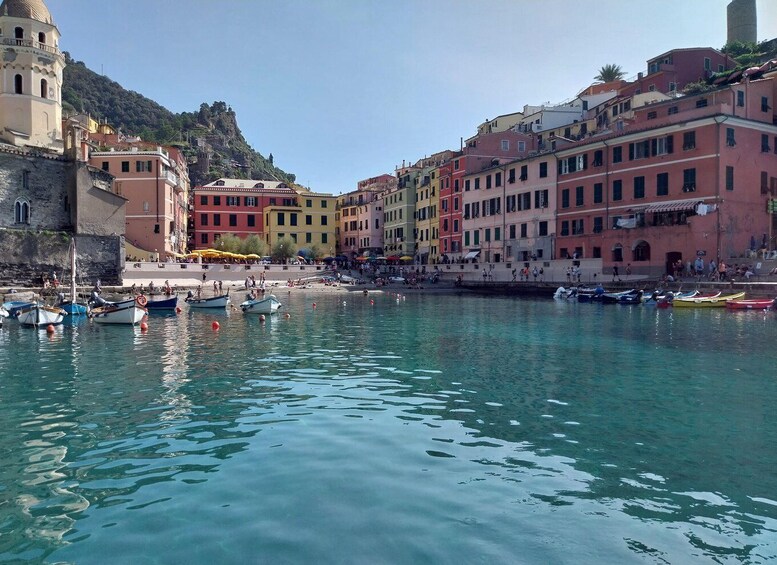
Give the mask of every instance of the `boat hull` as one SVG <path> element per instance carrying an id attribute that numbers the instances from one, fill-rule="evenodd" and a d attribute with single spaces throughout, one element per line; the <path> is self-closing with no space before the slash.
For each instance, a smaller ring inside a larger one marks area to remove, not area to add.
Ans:
<path id="1" fill-rule="evenodd" d="M 174 295 L 173 297 L 161 300 L 151 300 L 147 302 L 146 307 L 149 310 L 155 310 L 174 309 L 177 307 L 178 297 Z"/>
<path id="2" fill-rule="evenodd" d="M 67 315 L 76 316 L 82 316 L 87 314 L 88 310 L 86 305 L 75 303 L 69 302 L 65 302 L 59 306 L 69 314 Z"/>
<path id="3" fill-rule="evenodd" d="M 134 303 L 124 307 L 118 307 L 106 306 L 95 309 L 89 314 L 95 322 L 103 324 L 112 324 L 135 325 L 141 322 L 143 318 L 147 313 L 146 309 L 138 305 Z"/>
<path id="4" fill-rule="evenodd" d="M 711 297 L 696 296 L 696 297 L 684 299 L 675 299 L 671 302 L 674 308 L 720 308 L 725 307 L 728 301 L 733 300 L 743 299 L 746 293 L 742 292 L 734 294 Z"/>
<path id="5" fill-rule="evenodd" d="M 229 305 L 230 301 L 228 294 L 215 297 L 199 299 L 186 299 L 187 304 L 192 308 L 225 308 Z"/>
<path id="6" fill-rule="evenodd" d="M 252 300 L 248 300 L 240 304 L 240 307 L 243 312 L 247 314 L 263 314 L 267 315 L 276 312 L 281 306 L 281 302 L 273 295 L 270 296 L 263 299 Z"/>
<path id="7" fill-rule="evenodd" d="M 35 304 L 34 302 L 20 301 L 11 301 L 5 302 L 2 306 L 8 313 L 10 318 L 15 318 L 21 310 L 34 306 Z"/>
<path id="8" fill-rule="evenodd" d="M 731 300 L 726 303 L 726 308 L 732 310 L 754 310 L 752 309 L 761 310 L 773 308 L 776 299 L 752 299 L 750 300 Z"/>
<path id="9" fill-rule="evenodd" d="M 40 327 L 51 325 L 56 325 L 61 324 L 67 314 L 65 311 L 60 308 L 38 305 L 34 305 L 19 312 L 17 317 L 20 324 L 25 326 Z"/>

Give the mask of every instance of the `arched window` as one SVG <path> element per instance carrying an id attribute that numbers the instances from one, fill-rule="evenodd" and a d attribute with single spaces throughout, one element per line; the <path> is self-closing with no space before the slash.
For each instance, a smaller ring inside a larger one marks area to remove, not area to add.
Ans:
<path id="1" fill-rule="evenodd" d="M 619 243 L 613 246 L 612 251 L 612 262 L 623 262 L 623 246 Z"/>
<path id="2" fill-rule="evenodd" d="M 39 32 L 38 37 L 38 42 L 42 44 L 45 44 L 46 42 L 46 34 L 43 32 Z"/>
<path id="3" fill-rule="evenodd" d="M 26 200 L 22 199 L 17 199 L 15 203 L 15 211 L 14 209 L 15 217 L 15 223 L 20 224 L 30 224 L 30 205 Z"/>
<path id="4" fill-rule="evenodd" d="M 41 98 L 45 98 L 44 99 L 48 97 L 48 85 L 46 80 L 45 79 L 41 79 L 41 95 L 40 93 Z"/>
<path id="5" fill-rule="evenodd" d="M 635 262 L 646 261 L 650 261 L 650 245 L 643 240 L 639 240 L 633 247 L 633 259 Z"/>
<path id="6" fill-rule="evenodd" d="M 15 30 L 15 38 L 18 39 L 23 39 L 24 37 L 24 32 L 23 28 L 19 27 L 16 27 Z"/>
<path id="7" fill-rule="evenodd" d="M 15 88 L 14 92 L 17 94 L 22 94 L 23 92 L 23 79 L 22 75 L 18 74 L 16 75 L 15 76 Z"/>

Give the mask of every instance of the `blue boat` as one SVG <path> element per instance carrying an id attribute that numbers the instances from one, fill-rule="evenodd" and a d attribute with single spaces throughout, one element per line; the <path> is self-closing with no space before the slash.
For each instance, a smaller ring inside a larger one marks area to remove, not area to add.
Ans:
<path id="1" fill-rule="evenodd" d="M 2 307 L 6 310 L 11 318 L 16 318 L 19 312 L 22 310 L 35 305 L 35 302 L 25 301 L 11 301 L 3 303 Z"/>
<path id="2" fill-rule="evenodd" d="M 146 305 L 147 310 L 151 310 L 174 309 L 177 307 L 178 297 L 177 295 L 172 295 L 174 296 L 165 299 L 157 300 L 149 300 Z"/>
<path id="3" fill-rule="evenodd" d="M 57 305 L 61 308 L 67 312 L 71 316 L 84 316 L 87 314 L 88 310 L 87 306 L 83 304 L 75 303 L 67 301 Z"/>

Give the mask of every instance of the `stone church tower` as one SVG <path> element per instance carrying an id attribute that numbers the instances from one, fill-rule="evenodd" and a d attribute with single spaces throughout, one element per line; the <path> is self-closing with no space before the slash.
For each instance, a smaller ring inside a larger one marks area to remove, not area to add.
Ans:
<path id="1" fill-rule="evenodd" d="M 59 32 L 43 0 L 3 0 L 0 6 L 0 140 L 18 147 L 30 146 L 58 153 L 63 152 L 62 119 L 62 81 L 65 62 L 64 57 L 58 46 L 60 37 Z"/>

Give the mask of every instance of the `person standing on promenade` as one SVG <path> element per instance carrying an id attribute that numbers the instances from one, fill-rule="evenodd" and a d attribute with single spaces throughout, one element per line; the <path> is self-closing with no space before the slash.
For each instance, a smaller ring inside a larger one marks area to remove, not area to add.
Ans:
<path id="1" fill-rule="evenodd" d="M 725 281 L 726 279 L 727 271 L 727 267 L 724 261 L 721 260 L 718 267 L 719 280 L 721 281 Z"/>
<path id="2" fill-rule="evenodd" d="M 486 282 L 488 274 L 487 273 L 486 269 L 484 268 L 482 272 L 483 280 L 483 282 Z"/>
<path id="3" fill-rule="evenodd" d="M 613 274 L 612 279 L 613 283 L 616 279 L 619 281 L 621 280 L 619 274 L 619 270 L 617 265 L 614 265 L 613 268 Z"/>

